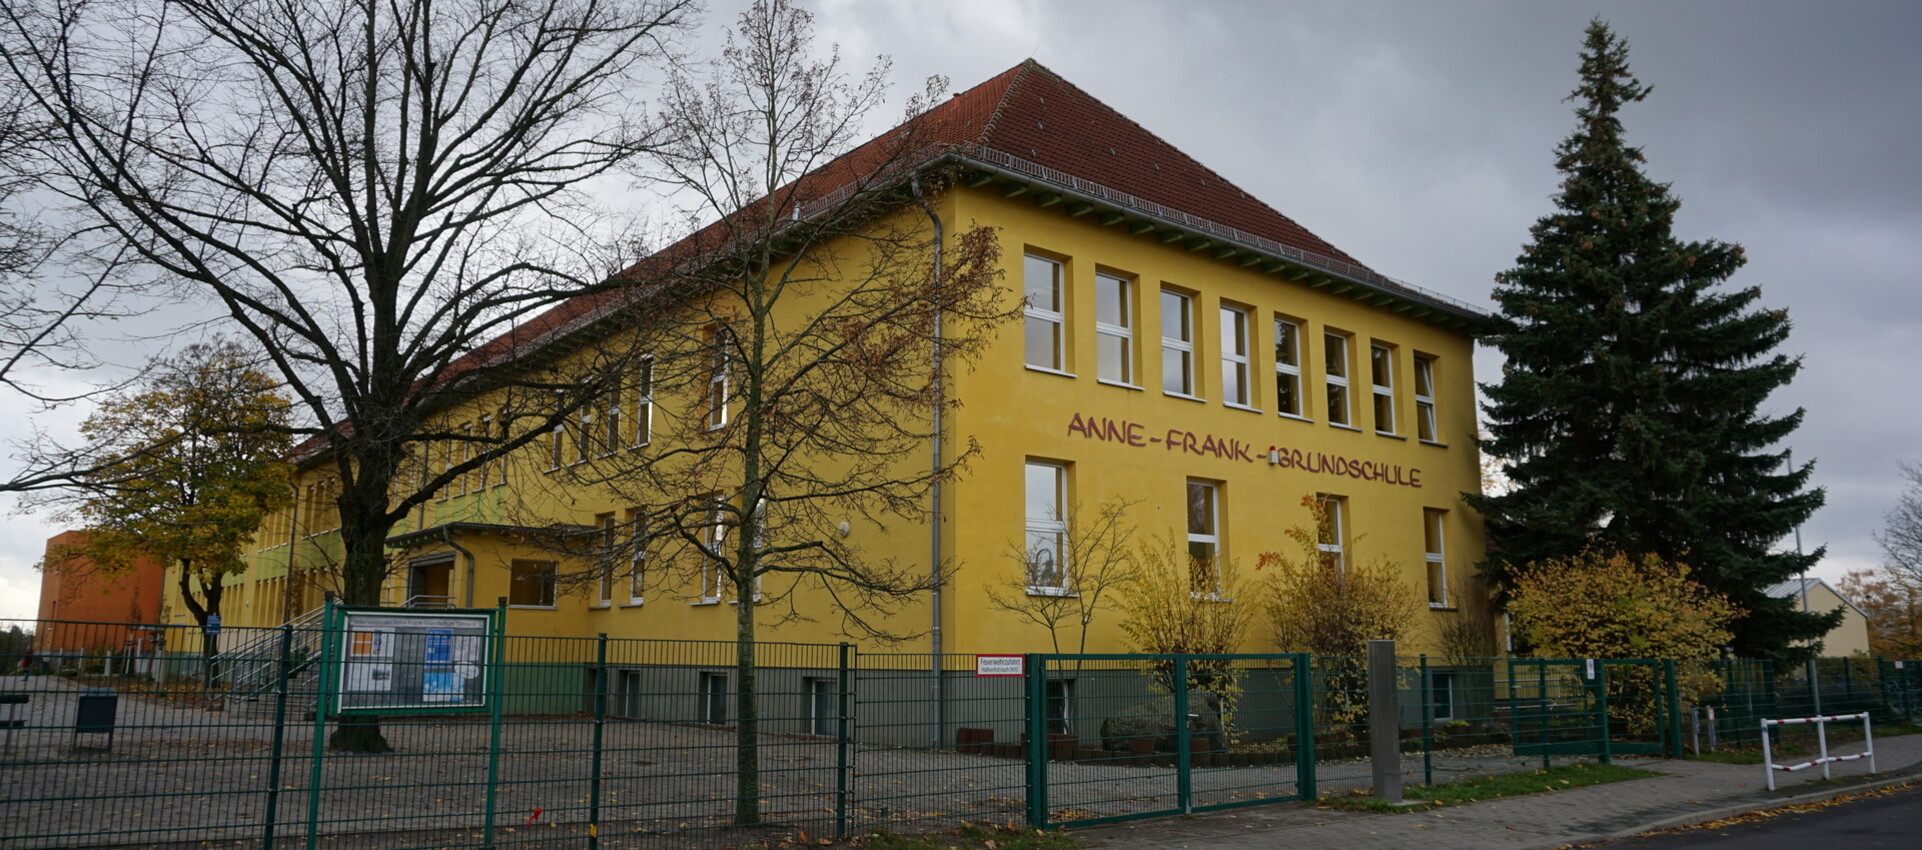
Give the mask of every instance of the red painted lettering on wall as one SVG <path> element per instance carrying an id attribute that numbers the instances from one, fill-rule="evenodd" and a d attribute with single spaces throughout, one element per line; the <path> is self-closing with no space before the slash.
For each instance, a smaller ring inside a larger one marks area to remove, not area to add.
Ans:
<path id="1" fill-rule="evenodd" d="M 1251 463 L 1267 462 L 1272 454 L 1275 466 L 1317 474 L 1333 475 L 1415 488 L 1422 488 L 1421 469 L 1377 460 L 1359 459 L 1274 445 L 1263 451 L 1252 444 L 1228 437 L 1173 428 L 1165 429 L 1160 436 L 1151 436 L 1142 422 L 1075 413 L 1067 425 L 1067 434 L 1103 442 L 1112 442 L 1138 448 L 1158 444 L 1166 451 Z"/>

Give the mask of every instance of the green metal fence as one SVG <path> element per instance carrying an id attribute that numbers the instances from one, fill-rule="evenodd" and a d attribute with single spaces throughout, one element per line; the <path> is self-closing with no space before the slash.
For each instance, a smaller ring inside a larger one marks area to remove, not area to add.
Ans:
<path id="1" fill-rule="evenodd" d="M 460 635 L 419 622 L 382 636 L 333 614 L 306 627 L 218 635 L 212 656 L 196 628 L 19 622 L 36 637 L 27 676 L 12 657 L 0 682 L 0 837 L 21 848 L 227 843 L 242 847 L 322 847 L 352 835 L 354 847 L 491 847 L 559 842 L 585 848 L 737 846 L 778 838 L 923 831 L 982 821 L 1056 827 L 1255 805 L 1368 788 L 1368 671 L 1361 659 L 1296 655 L 1027 655 L 1013 676 L 982 675 L 975 656 L 862 653 L 847 645 L 757 643 L 752 701 L 737 672 L 735 643 L 508 636 L 500 612 L 476 612 L 487 628 Z M 1655 662 L 1407 657 L 1396 668 L 1403 769 L 1429 783 L 1585 760 L 1681 753 L 1702 746 L 1704 712 L 1715 709 L 1719 744 L 1743 746 L 1762 716 L 1790 716 L 1820 698 L 1825 712 L 1871 710 L 1879 723 L 1913 717 L 1922 683 L 1913 661 L 1823 661 L 1814 677 L 1752 661 Z M 742 783 L 759 799 L 743 826 Z"/>

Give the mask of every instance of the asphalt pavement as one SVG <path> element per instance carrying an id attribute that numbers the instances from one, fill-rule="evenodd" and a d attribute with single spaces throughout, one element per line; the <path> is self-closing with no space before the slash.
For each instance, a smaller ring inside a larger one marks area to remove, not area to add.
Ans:
<path id="1" fill-rule="evenodd" d="M 1907 850 L 1922 845 L 1922 785 L 1893 789 L 1830 806 L 1771 812 L 1769 816 L 1661 834 L 1631 838 L 1602 845 L 1610 850 L 1804 850 L 1814 847 L 1844 845 L 1854 850 Z"/>

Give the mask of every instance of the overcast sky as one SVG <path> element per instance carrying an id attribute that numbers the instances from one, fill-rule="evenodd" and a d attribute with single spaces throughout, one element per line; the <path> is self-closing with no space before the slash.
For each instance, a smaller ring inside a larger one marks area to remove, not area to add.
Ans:
<path id="1" fill-rule="evenodd" d="M 1906 2 L 1372 2 L 1308 3 L 821 0 L 813 5 L 824 40 L 838 42 L 857 71 L 879 53 L 893 56 L 897 94 L 906 96 L 928 75 L 943 74 L 960 91 L 1031 56 L 1378 271 L 1485 306 L 1494 274 L 1511 264 L 1557 183 L 1550 150 L 1574 125 L 1569 103 L 1584 25 L 1594 15 L 1607 19 L 1630 44 L 1632 68 L 1654 94 L 1623 113 L 1630 141 L 1645 148 L 1652 177 L 1670 182 L 1683 201 L 1677 235 L 1740 242 L 1751 260 L 1733 284 L 1762 287 L 1765 306 L 1788 309 L 1795 325 L 1787 349 L 1805 357 L 1803 374 L 1773 398 L 1774 413 L 1806 407 L 1807 422 L 1789 441 L 1797 460 L 1814 459 L 1829 502 L 1804 528 L 1804 545 L 1830 547 L 1816 574 L 1829 580 L 1878 562 L 1874 533 L 1901 490 L 1896 460 L 1922 458 L 1922 369 L 1910 365 L 1922 338 L 1922 290 L 1913 280 L 1922 228 L 1922 169 L 1916 138 L 1922 127 L 1922 3 Z M 31 616 L 39 585 L 33 566 L 53 529 L 43 517 L 0 514 L 0 616 Z M 708 15 L 707 34 L 733 18 L 741 3 L 718 2 Z M 1484 348 L 1475 365 L 1483 381 L 1497 375 L 1499 357 Z M 44 419 L 45 428 L 70 428 L 78 410 Z M 165 333 L 167 321 L 156 316 L 128 332 Z M 19 434 L 17 420 L 0 424 L 0 433 Z"/>

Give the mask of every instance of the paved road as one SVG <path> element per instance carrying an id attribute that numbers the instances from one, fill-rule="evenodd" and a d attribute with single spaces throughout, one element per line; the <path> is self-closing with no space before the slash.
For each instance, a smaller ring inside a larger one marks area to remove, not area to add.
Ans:
<path id="1" fill-rule="evenodd" d="M 1846 847 L 1850 850 L 1877 850 L 1881 848 L 1914 848 L 1922 845 L 1922 785 L 1893 793 L 1882 794 L 1829 807 L 1786 813 L 1722 827 L 1706 827 L 1612 842 L 1602 845 L 1612 850 L 1798 850 L 1817 847 Z"/>

